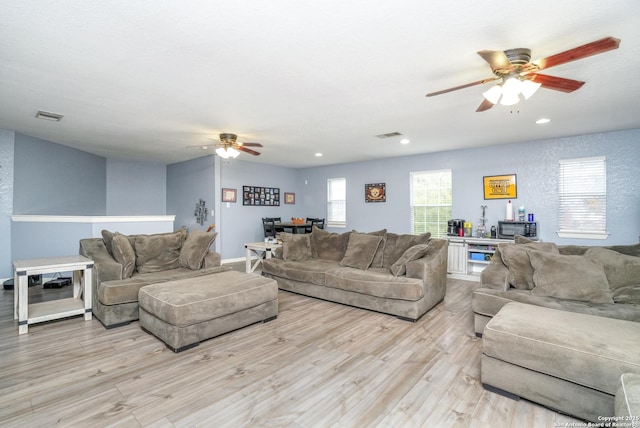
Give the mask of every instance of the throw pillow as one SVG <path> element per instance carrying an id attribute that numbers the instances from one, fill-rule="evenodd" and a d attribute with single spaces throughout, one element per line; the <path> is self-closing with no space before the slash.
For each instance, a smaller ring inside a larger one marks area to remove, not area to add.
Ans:
<path id="1" fill-rule="evenodd" d="M 613 299 L 615 303 L 619 303 L 640 305 L 640 285 L 634 285 L 630 286 L 620 287 L 613 291 Z"/>
<path id="2" fill-rule="evenodd" d="M 148 235 L 135 235 L 136 268 L 139 273 L 144 273 L 157 272 L 172 269 L 180 268 L 180 251 L 186 236 L 186 230 L 182 229 L 177 232 Z"/>
<path id="3" fill-rule="evenodd" d="M 311 234 L 299 234 L 281 233 L 280 236 L 283 242 L 283 251 L 282 256 L 283 260 L 297 261 L 301 261 L 309 259 L 312 257 L 311 246 Z"/>
<path id="4" fill-rule="evenodd" d="M 384 251 L 386 244 L 387 233 L 387 229 L 383 229 L 378 231 L 370 232 L 365 233 L 365 234 L 382 237 L 383 239 L 379 245 L 373 260 L 370 267 L 373 268 L 383 268 L 383 261 Z M 361 233 L 354 230 L 352 230 L 352 233 Z"/>
<path id="5" fill-rule="evenodd" d="M 350 233 L 331 233 L 325 230 L 312 226 L 311 243 L 312 257 L 321 259 L 339 261 L 343 258 L 349 238 Z"/>
<path id="6" fill-rule="evenodd" d="M 387 233 L 383 257 L 383 267 L 389 269 L 402 255 L 406 250 L 415 245 L 428 243 L 431 237 L 431 233 L 427 232 L 419 235 L 403 234 Z"/>
<path id="7" fill-rule="evenodd" d="M 181 248 L 179 259 L 181 266 L 193 270 L 199 270 L 202 266 L 204 259 L 216 237 L 218 232 L 208 233 L 198 229 L 197 229 L 190 233 L 189 233 Z"/>
<path id="8" fill-rule="evenodd" d="M 583 301 L 594 303 L 613 303 L 612 294 L 602 265 L 584 256 L 564 255 L 554 254 L 536 251 L 531 251 L 529 255 L 531 264 L 534 269 L 533 277 L 535 286 L 531 292 L 533 295 Z"/>
<path id="9" fill-rule="evenodd" d="M 640 286 L 640 257 L 633 256 L 622 254 L 616 251 L 601 247 L 591 247 L 585 252 L 585 256 L 590 259 L 603 265 L 610 289 L 615 292 L 617 288 L 635 286 Z"/>
<path id="10" fill-rule="evenodd" d="M 527 290 L 531 290 L 534 286 L 533 276 L 534 271 L 530 263 L 530 253 L 536 251 L 558 254 L 558 247 L 553 243 L 541 243 L 533 242 L 522 244 L 500 244 L 500 252 L 503 262 L 507 267 L 509 272 L 507 277 L 508 283 L 516 289 Z"/>
<path id="11" fill-rule="evenodd" d="M 122 265 L 122 279 L 130 278 L 134 273 L 136 265 L 136 257 L 135 252 L 127 236 L 116 233 L 111 238 L 111 246 L 114 259 Z"/>
<path id="12" fill-rule="evenodd" d="M 404 275 L 406 272 L 406 264 L 411 261 L 416 260 L 422 257 L 428 253 L 429 244 L 420 244 L 409 248 L 403 254 L 390 268 L 391 273 L 396 277 L 400 275 Z"/>
<path id="13" fill-rule="evenodd" d="M 358 269 L 364 270 L 368 269 L 372 262 L 379 246 L 383 238 L 379 236 L 357 233 L 351 233 L 349 239 L 346 251 L 344 256 L 340 263 L 341 266 L 357 268 Z"/>

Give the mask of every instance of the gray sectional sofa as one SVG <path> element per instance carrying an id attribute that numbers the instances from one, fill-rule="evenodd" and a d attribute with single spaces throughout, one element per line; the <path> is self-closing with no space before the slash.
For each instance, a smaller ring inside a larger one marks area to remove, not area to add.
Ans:
<path id="1" fill-rule="evenodd" d="M 394 315 L 399 318 L 414 321 L 444 299 L 446 289 L 448 240 L 432 239 L 429 233 L 418 235 L 404 235 L 389 233 L 385 230 L 368 233 L 351 232 L 333 233 L 314 227 L 311 234 L 298 235 L 282 233 L 283 245 L 272 258 L 264 261 L 262 274 L 277 281 L 280 289 L 352 306 Z"/>
<path id="2" fill-rule="evenodd" d="M 480 336 L 489 320 L 507 303 L 513 301 L 574 312 L 640 322 L 640 244 L 621 246 L 591 246 L 557 245 L 553 243 L 535 242 L 522 237 L 516 237 L 516 244 L 500 244 L 487 268 L 481 274 L 481 286 L 473 292 L 472 302 L 476 335 Z"/>
<path id="3" fill-rule="evenodd" d="M 138 291 L 147 285 L 207 275 L 230 270 L 229 267 L 220 266 L 221 260 L 220 254 L 209 249 L 216 237 L 217 233 L 208 233 L 198 230 L 189 233 L 184 229 L 175 232 L 149 235 L 123 235 L 116 232 L 102 231 L 103 238 L 94 238 L 80 239 L 78 252 L 94 261 L 93 275 L 92 306 L 93 313 L 105 327 L 110 328 L 129 323 L 139 319 Z"/>

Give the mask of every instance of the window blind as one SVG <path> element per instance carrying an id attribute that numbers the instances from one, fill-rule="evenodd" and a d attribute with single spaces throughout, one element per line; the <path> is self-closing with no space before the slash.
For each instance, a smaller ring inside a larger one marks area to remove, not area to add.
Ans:
<path id="1" fill-rule="evenodd" d="M 433 237 L 444 237 L 447 233 L 447 222 L 451 218 L 452 210 L 452 179 L 450 170 L 436 170 L 432 171 L 410 172 L 410 191 L 411 195 L 410 204 L 410 217 L 411 229 L 415 235 L 427 232 L 431 232 Z"/>
<path id="2" fill-rule="evenodd" d="M 606 172 L 605 157 L 559 160 L 559 228 L 560 232 L 592 234 L 599 234 L 606 233 Z"/>
<path id="3" fill-rule="evenodd" d="M 346 226 L 346 178 L 331 178 L 327 180 L 327 221 L 328 225 L 339 226 Z"/>

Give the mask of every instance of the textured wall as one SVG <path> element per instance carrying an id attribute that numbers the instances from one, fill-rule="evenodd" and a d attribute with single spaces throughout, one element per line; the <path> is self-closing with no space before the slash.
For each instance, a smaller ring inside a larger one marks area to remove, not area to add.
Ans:
<path id="1" fill-rule="evenodd" d="M 10 278 L 13 274 L 10 241 L 11 243 L 11 216 L 13 212 L 13 193 L 14 167 L 13 163 L 14 153 L 14 146 L 15 132 L 0 130 L 0 279 Z"/>
<path id="2" fill-rule="evenodd" d="M 166 211 L 166 165 L 154 163 L 131 162 L 118 160 L 106 159 L 106 215 L 114 216 L 121 215 L 164 215 Z"/>

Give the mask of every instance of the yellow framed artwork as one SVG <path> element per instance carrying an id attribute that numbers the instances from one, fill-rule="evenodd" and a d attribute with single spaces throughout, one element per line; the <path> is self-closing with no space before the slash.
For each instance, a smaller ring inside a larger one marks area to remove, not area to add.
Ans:
<path id="1" fill-rule="evenodd" d="M 485 176 L 483 178 L 484 199 L 513 199 L 517 198 L 517 185 L 516 174 L 506 174 L 508 175 Z"/>

